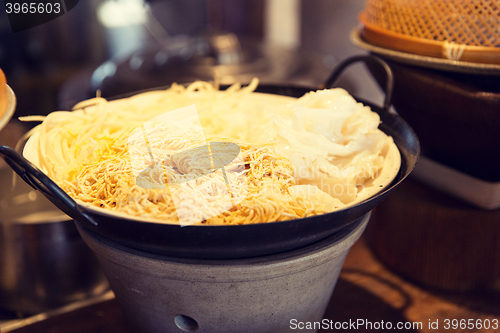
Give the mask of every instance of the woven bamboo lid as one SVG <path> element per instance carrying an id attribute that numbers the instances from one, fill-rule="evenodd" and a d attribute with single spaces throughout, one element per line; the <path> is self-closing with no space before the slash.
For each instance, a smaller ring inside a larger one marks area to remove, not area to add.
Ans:
<path id="1" fill-rule="evenodd" d="M 500 0 L 448 0 L 444 1 L 426 0 L 368 0 L 365 8 L 359 18 L 361 25 L 361 35 L 364 40 L 378 46 L 409 53 L 445 59 L 478 63 L 500 64 Z"/>

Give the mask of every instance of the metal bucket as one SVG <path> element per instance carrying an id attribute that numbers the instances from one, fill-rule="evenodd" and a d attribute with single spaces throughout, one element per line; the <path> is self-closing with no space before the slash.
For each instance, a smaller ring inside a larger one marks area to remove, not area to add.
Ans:
<path id="1" fill-rule="evenodd" d="M 42 195 L 34 190 L 18 177 L 15 188 L 11 188 L 13 171 L 9 168 L 0 168 L 0 183 L 2 187 L 0 193 L 0 307 L 6 309 L 27 314 L 36 313 L 59 307 L 71 302 L 78 301 L 100 294 L 110 288 L 95 256 L 80 237 L 73 221 L 59 210 Z"/>

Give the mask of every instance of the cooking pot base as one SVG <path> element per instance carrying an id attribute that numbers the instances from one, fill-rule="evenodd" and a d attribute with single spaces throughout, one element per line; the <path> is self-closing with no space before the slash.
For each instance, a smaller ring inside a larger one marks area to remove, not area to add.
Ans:
<path id="1" fill-rule="evenodd" d="M 133 326 L 138 330 L 145 333 L 168 332 L 274 332 L 289 332 L 293 322 L 320 322 L 329 301 L 347 253 L 363 232 L 370 217 L 370 212 L 363 219 L 343 229 L 336 234 L 309 246 L 280 254 L 255 258 L 230 260 L 206 260 L 174 258 L 141 252 L 112 242 L 78 226 L 83 238 L 96 254 L 124 313 Z"/>

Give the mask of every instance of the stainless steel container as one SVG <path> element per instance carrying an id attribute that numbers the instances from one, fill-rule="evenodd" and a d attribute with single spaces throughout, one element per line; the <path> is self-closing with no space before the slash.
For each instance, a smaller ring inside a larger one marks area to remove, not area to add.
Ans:
<path id="1" fill-rule="evenodd" d="M 329 237 L 309 246 L 279 254 L 248 259 L 210 260 L 182 259 L 151 254 L 132 249 L 106 239 L 78 225 L 82 237 L 97 255 L 119 303 L 126 317 L 137 331 L 145 333 L 184 332 L 276 333 L 293 331 L 294 325 L 299 322 L 320 322 L 330 299 L 347 253 L 363 232 L 370 217 L 369 213 L 351 225 Z M 307 330 L 303 332 L 316 332 L 316 329 Z"/>
<path id="2" fill-rule="evenodd" d="M 73 221 L 59 210 L 37 191 L 34 190 L 18 177 L 16 186 L 12 189 L 12 169 L 0 167 L 0 308 L 29 314 L 41 312 L 100 294 L 110 288 L 93 253 L 85 244 L 79 235 Z"/>

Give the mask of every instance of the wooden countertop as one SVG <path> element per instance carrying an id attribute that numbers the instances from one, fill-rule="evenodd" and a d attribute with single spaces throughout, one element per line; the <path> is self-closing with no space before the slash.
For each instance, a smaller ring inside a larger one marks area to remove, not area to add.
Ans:
<path id="1" fill-rule="evenodd" d="M 384 267 L 382 263 L 375 258 L 367 246 L 365 241 L 362 237 L 352 248 L 346 260 L 339 280 L 329 305 L 325 314 L 325 318 L 330 318 L 336 321 L 347 321 L 357 319 L 365 319 L 372 322 L 391 322 L 394 326 L 398 322 L 419 322 L 423 324 L 421 329 L 404 331 L 425 332 L 500 332 L 500 295 L 470 295 L 430 291 L 406 281 Z M 453 320 L 484 319 L 499 320 L 499 329 L 445 329 L 445 319 Z M 434 322 L 439 319 L 438 329 L 429 329 L 429 322 Z M 365 332 L 379 332 L 382 330 L 365 330 Z"/>
<path id="2" fill-rule="evenodd" d="M 475 324 L 478 319 L 500 320 L 500 299 L 498 295 L 468 295 L 430 291 L 408 282 L 386 269 L 373 255 L 367 246 L 363 236 L 352 248 L 347 258 L 335 290 L 324 317 L 338 323 L 347 323 L 361 319 L 374 325 L 372 329 L 362 326 L 352 330 L 367 332 L 379 332 L 384 330 L 376 329 L 376 323 L 391 323 L 394 329 L 399 322 L 411 325 L 415 322 L 422 323 L 421 327 L 404 330 L 408 332 L 491 332 L 500 331 L 500 321 L 498 329 L 459 329 L 453 329 L 452 320 L 466 320 L 473 319 Z M 58 333 L 62 332 L 83 333 L 129 333 L 123 314 L 114 299 L 111 299 L 60 315 L 11 331 L 17 333 Z M 429 329 L 429 322 L 435 323 L 438 319 L 438 329 Z M 446 329 L 446 319 L 450 320 L 450 328 Z M 328 332 L 332 329 L 322 329 L 318 332 Z"/>

